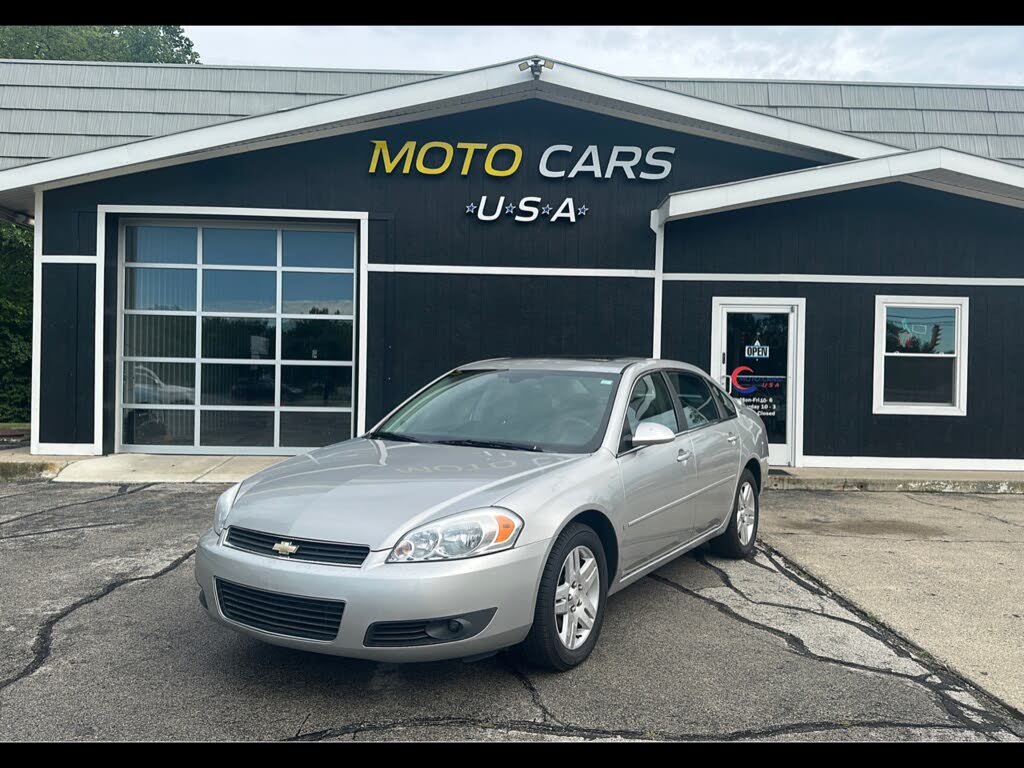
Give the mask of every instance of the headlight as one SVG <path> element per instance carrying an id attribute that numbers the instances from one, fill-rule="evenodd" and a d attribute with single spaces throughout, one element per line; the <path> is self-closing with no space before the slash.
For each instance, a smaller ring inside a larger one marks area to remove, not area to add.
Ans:
<path id="1" fill-rule="evenodd" d="M 523 526 L 523 520 L 510 511 L 498 508 L 489 508 L 470 511 L 449 516 L 415 528 L 401 537 L 389 556 L 387 562 L 407 562 L 461 559 L 509 549 L 513 546 Z"/>
<path id="2" fill-rule="evenodd" d="M 214 528 L 215 532 L 219 535 L 223 530 L 241 484 L 237 483 L 223 493 L 217 500 L 215 513 Z"/>

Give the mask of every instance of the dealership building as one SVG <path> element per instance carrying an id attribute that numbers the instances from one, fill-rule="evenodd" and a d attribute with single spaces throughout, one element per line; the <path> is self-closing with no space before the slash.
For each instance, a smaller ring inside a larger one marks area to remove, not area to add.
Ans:
<path id="1" fill-rule="evenodd" d="M 32 452 L 55 454 L 159 453 L 290 454 L 360 434 L 419 386 L 463 362 L 506 356 L 666 357 L 695 363 L 760 413 L 768 428 L 773 463 L 782 466 L 1024 470 L 1024 411 L 1014 397 L 1024 378 L 1024 89 L 1009 87 L 618 77 L 538 56 L 455 73 L 21 61 L 0 61 L 0 218 L 34 227 Z"/>

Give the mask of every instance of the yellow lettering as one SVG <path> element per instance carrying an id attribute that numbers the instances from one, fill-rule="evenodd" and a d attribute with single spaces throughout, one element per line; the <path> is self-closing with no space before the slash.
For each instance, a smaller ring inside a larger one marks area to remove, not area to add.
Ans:
<path id="1" fill-rule="evenodd" d="M 417 155 L 416 162 L 416 168 L 421 174 L 430 175 L 436 175 L 444 173 L 449 167 L 452 161 L 454 149 L 448 142 L 432 141 L 424 144 Z M 426 155 L 429 150 L 434 148 L 441 148 L 445 153 L 445 160 L 441 165 L 433 168 L 427 167 L 424 161 Z"/>
<path id="2" fill-rule="evenodd" d="M 379 159 L 383 160 L 384 171 L 389 174 L 393 172 L 404 156 L 405 160 L 402 173 L 407 175 L 410 171 L 416 144 L 413 140 L 405 143 L 394 158 L 390 158 L 387 142 L 383 140 L 371 140 L 374 146 L 374 150 L 369 167 L 369 173 L 375 173 Z"/>
<path id="3" fill-rule="evenodd" d="M 466 150 L 465 157 L 461 171 L 462 176 L 468 175 L 474 153 L 477 149 L 482 150 L 487 149 L 487 144 L 481 143 L 460 142 L 456 145 L 458 149 Z"/>
<path id="4" fill-rule="evenodd" d="M 521 163 L 522 157 L 522 150 L 520 146 L 513 144 L 504 143 L 498 144 L 491 148 L 487 155 L 485 162 L 484 169 L 487 174 L 492 176 L 503 177 L 509 176 L 515 173 Z M 493 167 L 493 161 L 496 154 L 503 150 L 513 152 L 515 157 L 510 167 L 504 170 L 498 170 Z"/>

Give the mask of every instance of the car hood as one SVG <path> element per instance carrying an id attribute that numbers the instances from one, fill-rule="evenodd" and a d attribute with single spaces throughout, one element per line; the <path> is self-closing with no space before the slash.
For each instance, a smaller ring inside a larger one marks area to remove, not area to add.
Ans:
<path id="1" fill-rule="evenodd" d="M 577 454 L 540 453 L 357 438 L 292 458 L 261 471 L 242 483 L 226 524 L 292 537 L 363 544 L 375 550 L 392 548 L 402 534 L 417 525 L 452 513 L 491 505 L 532 479 L 583 457 Z"/>

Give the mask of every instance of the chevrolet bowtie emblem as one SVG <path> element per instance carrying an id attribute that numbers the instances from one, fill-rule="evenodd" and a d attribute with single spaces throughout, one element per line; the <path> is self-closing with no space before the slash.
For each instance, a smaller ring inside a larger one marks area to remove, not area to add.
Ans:
<path id="1" fill-rule="evenodd" d="M 282 555 L 288 556 L 298 551 L 299 547 L 288 541 L 281 541 L 273 545 L 272 549 Z"/>

